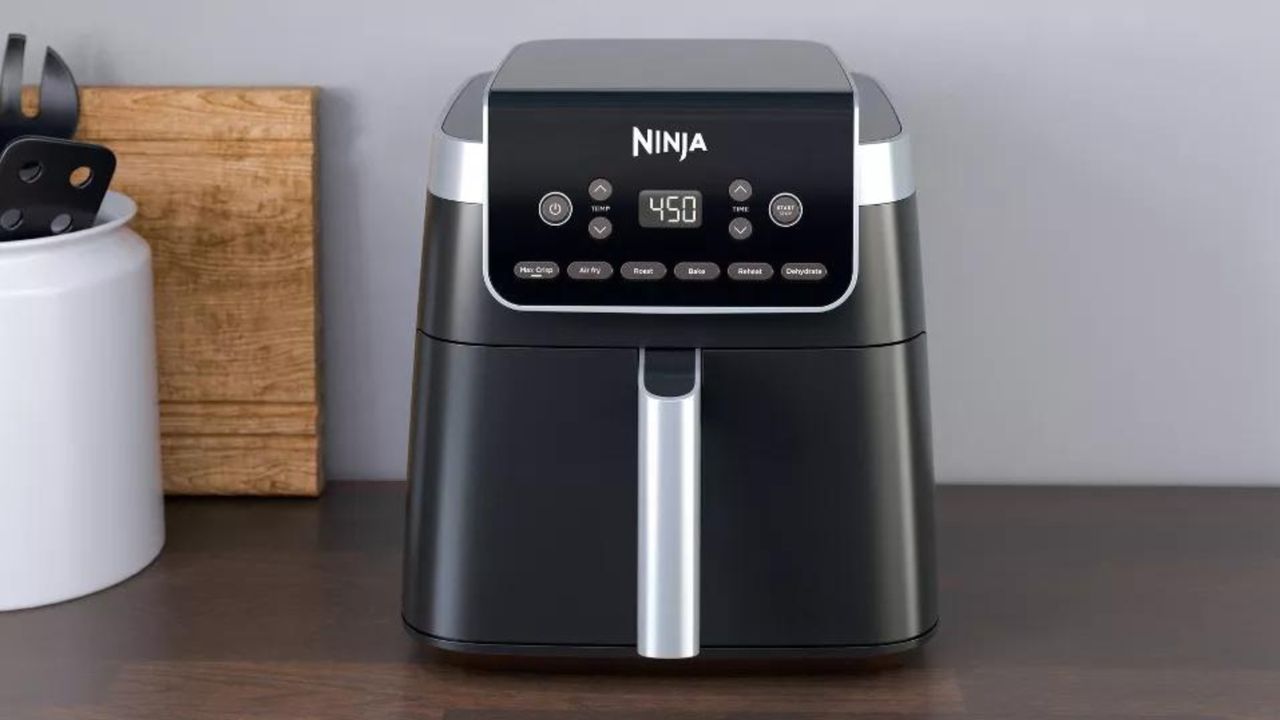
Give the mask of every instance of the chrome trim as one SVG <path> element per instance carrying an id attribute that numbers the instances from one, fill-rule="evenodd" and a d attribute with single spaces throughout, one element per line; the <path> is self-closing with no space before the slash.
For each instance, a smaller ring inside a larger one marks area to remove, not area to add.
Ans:
<path id="1" fill-rule="evenodd" d="M 437 128 L 432 145 L 432 165 L 429 172 L 428 190 L 435 196 L 455 202 L 484 205 L 487 185 L 487 166 L 483 143 L 463 140 L 446 134 Z M 909 135 L 905 131 L 886 142 L 859 144 L 859 206 L 863 207 L 899 201 L 915 193 L 916 189 L 911 161 L 911 149 Z"/>
<path id="2" fill-rule="evenodd" d="M 483 204 L 487 191 L 487 163 L 483 143 L 466 141 L 447 134 L 438 126 L 432 140 L 428 187 L 430 193 L 443 199 L 464 203 Z"/>
<path id="3" fill-rule="evenodd" d="M 864 207 L 895 202 L 911 196 L 916 190 L 912 167 L 910 139 L 907 133 L 902 132 L 890 141 L 859 145 L 862 170 L 858 206 Z"/>
<path id="4" fill-rule="evenodd" d="M 637 652 L 644 657 L 660 659 L 691 658 L 700 652 L 700 434 L 701 350 L 695 350 L 695 375 L 693 389 L 683 396 L 667 397 L 652 394 L 645 386 L 645 350 L 641 348 L 638 374 L 639 418 L 638 461 Z"/>
<path id="5" fill-rule="evenodd" d="M 439 116 L 435 125 L 430 150 L 430 166 L 428 170 L 428 192 L 438 197 L 458 202 L 483 203 L 487 193 L 487 160 L 482 142 L 472 142 L 448 134 L 443 130 L 445 121 L 458 99 L 474 78 L 468 78 L 453 91 Z"/>

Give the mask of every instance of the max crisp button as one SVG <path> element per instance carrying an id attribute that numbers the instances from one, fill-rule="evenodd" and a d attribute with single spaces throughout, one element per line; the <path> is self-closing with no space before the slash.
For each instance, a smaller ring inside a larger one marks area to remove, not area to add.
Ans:
<path id="1" fill-rule="evenodd" d="M 559 266 L 553 261 L 521 261 L 514 266 L 514 273 L 517 278 L 525 280 L 548 280 L 557 277 L 559 273 Z"/>
<path id="2" fill-rule="evenodd" d="M 782 266 L 782 277 L 787 280 L 798 281 L 816 281 L 824 279 L 827 275 L 827 268 L 822 263 L 787 263 Z"/>

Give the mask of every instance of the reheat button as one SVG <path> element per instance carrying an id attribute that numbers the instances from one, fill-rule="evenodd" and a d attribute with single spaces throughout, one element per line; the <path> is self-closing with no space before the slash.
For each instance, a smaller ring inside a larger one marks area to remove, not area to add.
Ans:
<path id="1" fill-rule="evenodd" d="M 772 266 L 766 263 L 746 262 L 732 263 L 728 268 L 728 276 L 734 281 L 766 281 L 772 278 L 774 272 Z"/>

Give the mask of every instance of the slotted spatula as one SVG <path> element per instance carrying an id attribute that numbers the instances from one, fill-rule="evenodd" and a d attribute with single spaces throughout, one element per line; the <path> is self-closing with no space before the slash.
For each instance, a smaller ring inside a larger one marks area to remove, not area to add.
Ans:
<path id="1" fill-rule="evenodd" d="M 42 72 L 37 115 L 29 117 L 23 113 L 21 103 L 26 36 L 21 34 L 9 34 L 0 70 L 0 151 L 17 137 L 32 135 L 69 139 L 73 136 L 78 122 L 78 89 L 69 68 L 55 50 L 47 47 Z"/>

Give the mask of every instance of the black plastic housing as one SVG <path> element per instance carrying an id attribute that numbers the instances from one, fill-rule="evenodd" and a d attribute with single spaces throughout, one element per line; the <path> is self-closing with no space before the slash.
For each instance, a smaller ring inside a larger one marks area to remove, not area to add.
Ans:
<path id="1" fill-rule="evenodd" d="M 637 378 L 640 347 L 702 348 L 702 655 L 707 656 L 868 656 L 916 647 L 937 623 L 926 349 L 914 198 L 860 209 L 860 278 L 851 298 L 829 313 L 783 315 L 621 315 L 518 312 L 499 305 L 482 282 L 480 238 L 482 206 L 429 198 L 415 375 L 403 611 L 409 630 L 438 648 L 481 654 L 634 656 L 636 640 Z"/>

